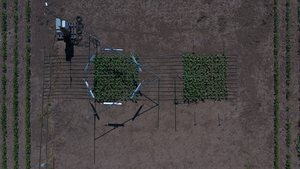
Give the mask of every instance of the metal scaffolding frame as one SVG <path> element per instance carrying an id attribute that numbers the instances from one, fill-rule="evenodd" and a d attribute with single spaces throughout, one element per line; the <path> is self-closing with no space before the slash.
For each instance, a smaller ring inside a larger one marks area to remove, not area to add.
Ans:
<path id="1" fill-rule="evenodd" d="M 159 72 L 155 73 L 144 67 L 143 65 L 147 65 L 149 63 L 163 63 L 161 62 L 148 62 L 139 62 L 139 66 L 144 69 L 149 73 L 153 75 L 157 78 L 144 86 L 140 88 L 140 90 L 145 88 L 158 81 L 157 89 L 157 95 L 153 95 L 159 97 L 157 98 L 158 102 L 157 103 L 152 100 L 147 96 L 153 96 L 144 94 L 148 91 L 143 91 L 143 95 L 147 98 L 138 100 L 149 100 L 153 102 L 154 106 L 150 108 L 139 114 L 136 114 L 135 117 L 140 115 L 152 109 L 157 106 L 158 108 L 158 122 L 157 129 L 159 129 L 159 106 L 160 100 L 174 100 L 175 110 L 175 132 L 176 130 L 176 103 L 179 100 L 176 96 L 182 96 L 177 94 L 177 87 L 181 86 L 176 82 L 183 80 L 178 77 L 180 76 L 168 77 L 164 77 L 157 74 L 166 74 L 165 72 Z M 115 104 L 112 104 L 103 108 L 98 111 L 94 109 L 94 113 L 89 114 L 90 95 L 91 94 L 87 93 L 87 98 L 83 97 L 79 97 L 76 99 L 87 99 L 87 115 L 84 119 L 79 122 L 80 123 L 92 116 L 94 116 L 94 164 L 95 162 L 95 141 L 110 132 L 116 129 L 116 127 L 113 129 L 106 132 L 100 136 L 96 138 L 95 134 L 96 120 L 96 116 L 98 116 L 98 113 L 110 107 Z M 89 35 L 89 39 L 88 43 L 89 51 L 87 62 L 90 61 L 90 52 L 91 38 L 92 38 L 112 50 L 116 50 L 104 42 L 100 40 L 89 32 L 83 29 L 81 30 Z M 166 56 L 172 58 L 181 58 L 183 55 L 139 55 L 148 59 L 162 58 L 162 56 Z M 174 92 L 174 95 L 169 95 L 176 97 L 173 99 L 160 99 L 160 92 Z M 171 88 L 169 87 L 162 87 L 159 85 L 174 85 L 174 90 L 170 91 L 161 91 L 160 88 Z M 150 69 L 153 70 L 172 70 L 172 72 L 168 72 L 167 74 L 177 74 L 181 72 L 174 72 L 174 70 L 179 70 L 183 70 L 183 65 L 182 69 L 178 68 L 179 69 Z M 43 70 L 45 65 L 50 65 L 49 70 L 50 75 L 51 73 L 51 67 L 56 65 L 56 63 L 51 64 L 50 59 L 50 54 L 49 57 L 49 63 L 43 63 Z M 236 55 L 231 54 L 227 56 L 232 56 L 228 62 L 238 62 Z M 44 73 L 43 80 L 43 100 L 44 98 L 44 86 L 45 78 L 49 78 L 50 82 L 49 88 L 51 91 L 51 77 L 45 77 Z M 165 81 L 160 78 L 168 78 L 175 79 L 169 81 L 174 81 L 174 83 L 160 83 Z M 95 76 L 90 74 L 91 69 L 89 65 L 88 70 L 88 83 L 90 83 L 90 77 Z M 114 51 L 116 52 L 124 57 L 134 63 L 134 61 L 125 55 L 118 51 Z M 131 93 L 114 102 L 116 103 L 133 94 Z M 168 63 L 174 63 L 173 66 L 181 66 L 176 64 L 175 62 L 181 62 L 183 61 L 168 61 Z M 56 17 L 60 18 L 49 9 L 45 5 L 44 7 Z M 86 60 L 83 58 L 77 58 L 73 60 L 77 60 L 80 64 L 82 60 Z M 149 65 L 149 67 L 153 67 L 162 66 L 162 65 Z M 125 124 L 131 120 L 130 118 L 121 124 Z M 181 76 L 184 78 L 197 78 L 195 77 L 185 77 Z M 145 78 L 148 76 L 143 76 L 144 72 L 140 75 Z M 229 87 L 234 89 L 238 89 L 238 87 Z M 239 69 L 234 67 L 229 69 Z M 228 76 L 238 76 L 236 74 Z M 238 96 L 235 94 L 231 94 L 229 95 Z M 78 69 L 69 69 L 76 71 Z M 67 97 L 63 99 L 72 99 Z M 235 97 L 228 99 L 237 99 Z M 230 84 L 238 84 L 236 83 L 227 83 Z M 227 65 L 230 66 L 237 66 L 235 65 Z M 165 66 L 170 66 L 172 65 L 163 65 Z M 47 146 L 46 148 L 46 155 L 47 153 Z M 60 84 L 63 85 L 69 85 L 67 84 Z M 157 88 L 155 87 L 148 87 L 151 88 Z M 152 92 L 156 92 L 156 91 L 151 90 Z M 47 72 L 44 69 L 43 72 Z M 149 81 L 146 78 L 145 81 Z M 82 56 L 87 56 L 85 55 L 79 55 Z M 76 78 L 81 78 L 79 77 L 73 77 Z M 56 98 L 61 98 L 60 96 Z M 224 54 L 224 48 L 223 51 Z M 45 59 L 45 53 L 44 56 Z M 235 73 L 237 72 L 232 72 Z M 81 73 L 84 74 L 86 73 Z M 236 92 L 238 91 L 233 91 Z M 75 95 L 77 94 L 72 94 Z"/>

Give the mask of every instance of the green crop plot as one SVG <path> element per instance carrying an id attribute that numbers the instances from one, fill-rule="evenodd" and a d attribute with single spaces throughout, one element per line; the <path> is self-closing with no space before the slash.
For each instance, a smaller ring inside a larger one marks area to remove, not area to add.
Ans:
<path id="1" fill-rule="evenodd" d="M 228 56 L 216 55 L 183 55 L 184 77 L 184 100 L 187 101 L 197 100 L 214 99 L 227 99 L 228 97 L 227 79 L 228 73 Z M 200 76 L 201 77 L 192 77 L 195 76 Z"/>
<path id="2" fill-rule="evenodd" d="M 97 55 L 94 60 L 94 87 L 93 92 L 95 96 L 95 99 L 103 101 L 115 101 L 120 99 L 129 94 L 134 92 L 138 85 L 138 70 L 135 64 L 123 56 L 119 55 L 103 56 L 105 55 Z M 134 55 L 137 63 L 139 59 L 138 55 Z M 136 102 L 138 95 L 135 95 L 133 99 Z M 104 75 L 113 75 L 111 76 L 102 76 Z M 130 96 L 124 99 L 130 99 Z M 130 58 L 132 56 L 126 56 Z"/>

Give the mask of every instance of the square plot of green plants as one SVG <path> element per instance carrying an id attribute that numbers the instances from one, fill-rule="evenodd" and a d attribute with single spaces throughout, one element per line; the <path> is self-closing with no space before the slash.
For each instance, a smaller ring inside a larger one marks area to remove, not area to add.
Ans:
<path id="1" fill-rule="evenodd" d="M 128 59 L 123 56 L 119 55 L 111 55 L 109 56 L 99 55 L 94 58 L 94 63 L 93 61 L 94 67 L 94 87 L 93 92 L 95 96 L 95 99 L 102 101 L 116 101 L 134 92 L 138 85 L 138 70 L 135 64 Z M 132 100 L 136 101 L 139 95 L 135 95 Z M 134 56 L 138 63 L 139 57 L 140 56 L 136 55 Z M 130 99 L 129 95 L 125 100 Z M 131 55 L 126 57 L 131 58 Z"/>
<path id="2" fill-rule="evenodd" d="M 184 100 L 187 101 L 197 100 L 214 99 L 227 99 L 228 97 L 227 76 L 228 78 L 228 56 L 216 55 L 191 55 L 187 54 L 183 56 L 183 62 L 184 72 L 183 70 L 184 78 Z"/>

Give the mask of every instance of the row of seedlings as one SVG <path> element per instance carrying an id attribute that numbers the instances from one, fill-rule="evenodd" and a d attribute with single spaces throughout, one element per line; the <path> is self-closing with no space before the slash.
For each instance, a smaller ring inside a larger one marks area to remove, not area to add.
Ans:
<path id="1" fill-rule="evenodd" d="M 289 87 L 289 86 L 291 82 L 291 51 L 290 53 L 291 47 L 291 34 L 290 30 L 291 24 L 290 25 L 291 15 L 290 4 L 291 0 L 286 0 L 286 80 L 287 78 L 286 82 L 287 86 L 288 86 L 286 94 L 287 104 L 290 99 L 291 95 L 291 90 Z M 290 169 L 291 167 L 291 155 L 289 152 L 289 148 L 291 144 L 291 127 L 292 123 L 290 122 L 290 118 L 289 114 L 290 106 L 287 106 L 286 110 L 287 112 L 286 125 L 285 123 L 287 133 L 286 138 L 287 153 L 286 156 L 286 169 Z"/>
<path id="2" fill-rule="evenodd" d="M 15 34 L 14 35 L 13 58 L 14 63 L 13 74 L 13 98 L 12 102 L 13 104 L 12 108 L 14 117 L 13 122 L 13 158 L 14 162 L 13 167 L 15 169 L 17 169 L 19 165 L 18 151 L 19 152 L 18 126 L 18 87 L 19 89 L 18 82 L 18 38 L 17 34 L 18 28 L 18 13 L 17 15 L 18 0 L 14 0 L 13 8 L 14 8 L 13 18 L 14 24 L 14 30 Z"/>
<path id="3" fill-rule="evenodd" d="M 184 101 L 192 101 L 210 99 L 228 99 L 228 88 L 227 84 L 228 70 L 228 56 L 216 55 L 197 55 L 187 54 L 183 56 L 183 64 L 184 68 L 183 72 L 184 78 Z"/>
<path id="4" fill-rule="evenodd" d="M 298 153 L 297 155 L 300 160 L 300 132 L 298 132 L 297 144 L 296 145 L 297 153 Z M 298 32 L 300 31 L 300 0 L 298 0 L 298 8 L 297 6 L 298 18 L 297 16 L 298 20 Z M 300 55 L 300 34 L 298 33 L 298 55 Z M 300 127 L 300 118 L 299 116 L 298 123 L 298 127 Z M 299 85 L 300 83 L 300 75 L 299 77 Z M 300 110 L 300 105 L 299 107 L 299 112 Z M 299 87 L 299 91 L 300 93 L 300 89 Z"/>
<path id="5" fill-rule="evenodd" d="M 7 19 L 6 10 L 6 4 L 5 0 L 2 0 L 2 8 L 4 9 L 1 13 L 1 34 L 2 38 L 1 51 L 2 62 L 1 69 L 2 67 L 1 83 L 2 93 L 1 97 L 2 101 L 1 106 L 1 123 L 2 139 L 2 143 L 1 164 L 1 168 L 6 169 L 7 167 L 7 146 L 6 142 L 7 134 L 7 110 L 5 102 L 6 102 L 6 75 L 5 77 L 6 71 L 6 63 L 7 55 L 6 44 L 7 40 L 6 36 L 7 24 L 6 17 Z"/>
<path id="6" fill-rule="evenodd" d="M 25 140 L 26 138 L 25 147 L 25 160 L 26 169 L 30 169 L 31 167 L 30 162 L 32 161 L 30 160 L 31 154 L 31 136 L 30 117 L 30 76 L 31 72 L 30 67 L 30 52 L 31 50 L 29 44 L 31 39 L 30 38 L 30 14 L 31 10 L 30 5 L 30 1 L 28 0 L 26 3 L 25 9 L 26 29 L 26 33 L 25 35 L 27 43 L 25 49 L 26 56 L 25 57 L 26 62 L 25 75 L 26 92 L 25 97 Z"/>
<path id="7" fill-rule="evenodd" d="M 138 85 L 138 71 L 136 66 L 134 63 L 123 56 L 117 55 L 103 56 L 105 55 L 97 55 L 94 60 L 94 87 L 93 92 L 95 95 L 96 100 L 103 101 L 116 101 L 125 96 L 130 94 L 134 92 L 134 91 Z M 137 101 L 139 95 L 135 95 L 132 100 Z M 135 54 L 135 58 L 138 63 L 139 60 L 139 56 Z M 124 99 L 129 101 L 130 97 L 129 96 Z M 126 56 L 129 57 L 131 56 Z"/>
<path id="8" fill-rule="evenodd" d="M 278 57 L 279 45 L 279 30 L 278 32 L 279 27 L 278 4 L 278 0 L 274 0 L 274 6 L 275 4 L 274 11 L 274 59 L 275 57 L 274 64 L 274 94 L 275 98 L 274 103 L 274 142 L 275 143 L 274 150 L 274 167 L 275 169 L 279 169 L 279 137 L 278 139 L 279 131 L 279 61 Z"/>

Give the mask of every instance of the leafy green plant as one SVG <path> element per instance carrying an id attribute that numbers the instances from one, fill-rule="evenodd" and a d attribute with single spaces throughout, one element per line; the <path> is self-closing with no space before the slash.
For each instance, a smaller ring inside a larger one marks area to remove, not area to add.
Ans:
<path id="1" fill-rule="evenodd" d="M 6 8 L 6 0 L 1 0 L 2 5 L 5 10 Z"/>
<path id="2" fill-rule="evenodd" d="M 30 2 L 31 1 L 27 0 L 25 7 L 25 11 L 26 21 L 29 22 L 30 22 L 30 15 L 31 11 Z"/>
<path id="3" fill-rule="evenodd" d="M 96 75 L 94 78 L 94 87 L 93 91 L 95 96 L 97 100 L 108 101 L 115 101 L 123 97 L 132 93 L 138 85 L 138 71 L 136 66 L 130 61 L 123 56 L 115 55 L 106 56 L 102 55 L 97 55 L 94 60 L 94 75 Z M 135 101 L 138 99 L 138 95 L 135 95 L 131 101 Z M 133 57 L 135 57 L 138 63 L 138 55 Z M 114 76 L 108 76 L 112 74 Z"/>
<path id="4" fill-rule="evenodd" d="M 286 169 L 291 169 L 291 163 L 292 165 L 291 160 L 291 156 L 292 158 L 291 154 L 286 154 L 286 159 L 287 157 L 286 164 Z"/>
<path id="5" fill-rule="evenodd" d="M 287 147 L 290 147 L 292 141 L 291 136 L 291 130 L 290 132 L 291 128 L 291 122 L 287 122 L 286 125 L 287 134 L 286 139 L 286 143 Z"/>
<path id="6" fill-rule="evenodd" d="M 17 13 L 13 13 L 14 23 L 15 36 L 15 40 L 13 50 L 14 59 L 13 78 L 13 108 L 12 106 L 14 118 L 13 121 L 13 158 L 14 162 L 13 167 L 15 169 L 17 169 L 19 165 L 19 161 L 18 154 L 19 150 L 18 135 L 18 102 L 18 91 L 19 93 L 18 86 L 18 41 L 17 33 L 18 27 L 17 29 L 18 21 L 18 17 Z M 17 10 L 17 0 L 14 0 L 14 9 Z"/>
<path id="7" fill-rule="evenodd" d="M 25 54 L 26 52 L 25 58 L 26 62 L 25 73 L 25 83 L 26 87 L 25 102 L 25 138 L 26 140 L 25 145 L 25 149 L 26 169 L 30 169 L 31 167 L 30 163 L 31 149 L 31 143 L 30 138 L 31 138 L 30 114 L 30 73 L 31 75 L 30 66 L 30 46 L 27 44 L 26 43 L 25 50 Z"/>
<path id="8" fill-rule="evenodd" d="M 14 0 L 14 2 L 13 6 L 14 10 L 15 10 L 19 9 L 17 8 L 18 4 L 18 0 Z"/>
<path id="9" fill-rule="evenodd" d="M 227 99 L 228 97 L 227 78 L 228 74 L 227 61 L 228 57 L 219 55 L 183 55 L 183 64 L 184 68 L 183 72 L 184 84 L 184 101 L 194 101 L 208 99 Z"/>
<path id="10" fill-rule="evenodd" d="M 6 158 L 7 150 L 6 142 L 7 132 L 6 123 L 7 115 L 7 111 L 5 102 L 6 100 L 6 75 L 5 77 L 6 69 L 6 62 L 5 64 L 6 58 L 6 31 L 7 27 L 6 22 L 6 13 L 7 12 L 3 11 L 1 13 L 1 28 L 2 44 L 1 49 L 2 47 L 1 56 L 3 61 L 2 66 L 1 64 L 3 75 L 2 73 L 1 80 L 1 85 L 2 93 L 1 97 L 2 101 L 1 106 L 1 120 L 2 140 L 2 145 L 1 164 L 2 168 L 7 168 L 7 156 Z M 2 0 L 2 4 L 5 9 L 6 7 L 6 1 L 4 0 Z"/>
<path id="11" fill-rule="evenodd" d="M 286 109 L 286 111 L 289 111 L 291 107 L 289 106 L 287 106 Z"/>
<path id="12" fill-rule="evenodd" d="M 286 99 L 289 100 L 290 100 L 291 94 L 291 89 L 287 89 L 286 94 Z"/>
<path id="13" fill-rule="evenodd" d="M 30 27 L 27 23 L 26 28 L 25 33 L 26 31 L 25 37 L 27 42 L 30 42 Z"/>

